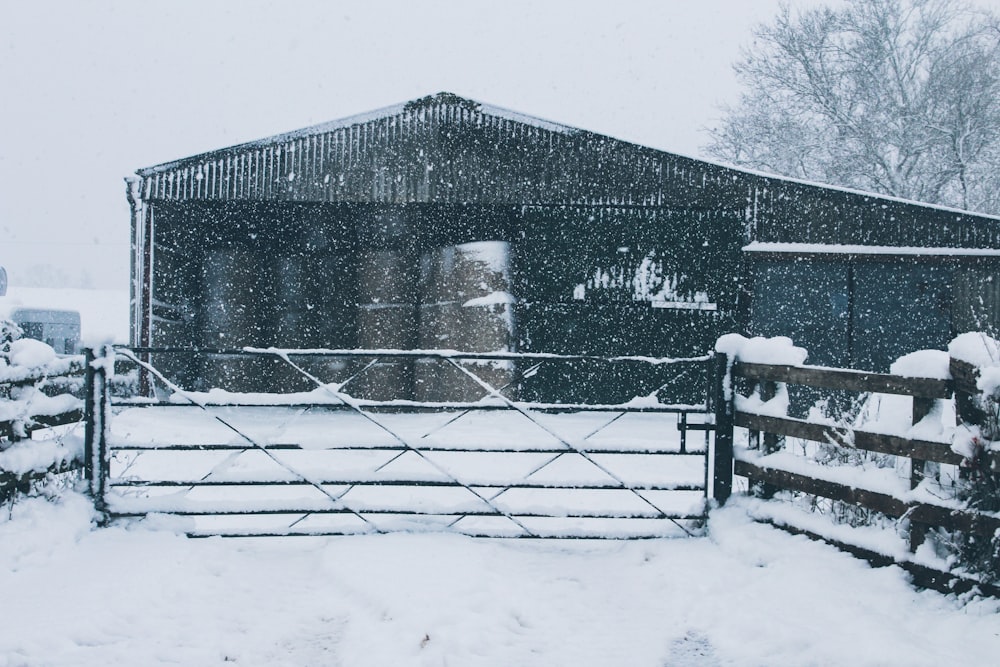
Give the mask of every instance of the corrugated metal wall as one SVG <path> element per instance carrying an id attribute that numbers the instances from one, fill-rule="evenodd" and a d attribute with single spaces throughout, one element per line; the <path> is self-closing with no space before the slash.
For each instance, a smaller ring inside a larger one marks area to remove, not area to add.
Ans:
<path id="1" fill-rule="evenodd" d="M 984 331 L 995 337 L 1000 337 L 1000 266 L 984 263 L 964 264 L 956 269 L 954 280 L 954 303 L 953 316 L 956 333 L 962 333 L 970 331 Z"/>
<path id="2" fill-rule="evenodd" d="M 750 330 L 756 335 L 786 335 L 810 351 L 809 363 L 884 371 L 900 356 L 920 349 L 946 349 L 948 342 L 964 331 L 997 331 L 1000 314 L 1000 291 L 996 286 L 1000 270 L 1000 258 L 906 257 L 887 255 L 852 256 L 848 255 L 804 256 L 756 257 L 751 270 L 753 281 L 753 303 Z"/>
<path id="3" fill-rule="evenodd" d="M 839 306 L 848 279 L 832 264 L 760 266 L 748 272 L 740 248 L 749 241 L 899 246 L 1000 248 L 1000 220 L 742 172 L 492 108 L 445 93 L 368 116 L 333 123 L 140 170 L 141 219 L 152 222 L 150 238 L 137 234 L 136 267 L 148 289 L 136 291 L 137 328 L 147 312 L 155 325 L 154 344 L 209 344 L 222 334 L 227 343 L 331 346 L 380 345 L 382 324 L 365 325 L 375 302 L 367 292 L 389 269 L 372 264 L 375 278 L 365 282 L 366 259 L 388 253 L 409 258 L 410 273 L 417 274 L 419 257 L 467 242 L 509 243 L 512 290 L 518 299 L 515 341 L 524 350 L 605 354 L 696 354 L 710 347 L 715 335 L 744 325 L 749 283 L 754 281 L 754 325 L 785 334 L 758 316 L 798 322 L 822 363 L 839 364 L 859 353 L 860 331 L 843 330 Z M 996 326 L 1000 302 L 995 269 L 984 266 L 943 278 L 953 292 L 952 328 Z M 652 303 L 704 304 L 705 310 L 654 308 Z M 403 345 L 415 344 L 420 326 L 415 323 Z M 418 314 L 416 297 L 404 305 Z M 881 363 L 877 345 L 869 360 Z M 881 287 L 877 270 L 871 288 Z M 868 320 L 850 321 L 855 329 Z"/>

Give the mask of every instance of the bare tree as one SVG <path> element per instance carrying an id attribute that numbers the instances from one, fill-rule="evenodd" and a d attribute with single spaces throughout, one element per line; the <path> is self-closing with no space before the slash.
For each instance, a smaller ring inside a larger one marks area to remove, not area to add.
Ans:
<path id="1" fill-rule="evenodd" d="M 734 68 L 746 87 L 738 106 L 724 109 L 725 117 L 711 132 L 713 142 L 704 149 L 709 155 L 732 164 L 789 176 L 1000 215 L 1000 16 L 972 9 L 960 0 L 848 0 L 844 7 L 815 9 L 795 13 L 785 4 L 773 23 L 756 28 L 755 39 Z"/>

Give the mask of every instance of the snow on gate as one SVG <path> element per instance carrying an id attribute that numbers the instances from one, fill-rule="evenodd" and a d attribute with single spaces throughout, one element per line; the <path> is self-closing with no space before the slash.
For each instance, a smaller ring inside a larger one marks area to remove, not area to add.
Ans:
<path id="1" fill-rule="evenodd" d="M 349 394 L 349 381 L 329 383 L 310 374 L 296 357 L 298 351 L 254 350 L 239 353 L 277 357 L 314 382 L 315 391 L 286 394 L 193 393 L 176 386 L 136 351 L 118 349 L 118 363 L 135 363 L 167 389 L 162 400 L 108 399 L 107 428 L 90 446 L 98 454 L 92 479 L 104 479 L 100 493 L 109 519 L 161 515 L 191 535 L 286 535 L 448 530 L 470 535 L 503 537 L 630 538 L 692 535 L 698 532 L 705 516 L 710 424 L 707 404 L 663 404 L 656 393 L 693 369 L 704 378 L 710 359 L 581 358 L 550 355 L 470 355 L 448 352 L 339 351 L 322 354 L 363 358 L 369 368 L 384 357 L 431 359 L 459 370 L 482 389 L 482 400 L 459 402 L 371 401 Z M 484 357 L 529 369 L 508 386 L 526 381 L 543 365 L 591 363 L 641 365 L 662 370 L 652 386 L 637 387 L 635 400 L 617 404 L 529 402 L 513 399 L 481 379 Z M 100 400 L 101 378 L 95 372 L 94 401 Z"/>

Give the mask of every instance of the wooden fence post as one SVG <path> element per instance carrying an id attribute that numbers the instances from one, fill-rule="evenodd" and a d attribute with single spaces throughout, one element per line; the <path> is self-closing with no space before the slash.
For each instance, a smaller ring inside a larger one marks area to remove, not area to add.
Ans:
<path id="1" fill-rule="evenodd" d="M 978 398 L 980 393 L 976 383 L 979 377 L 979 368 L 965 361 L 952 357 L 950 357 L 950 370 L 954 384 L 954 396 L 957 416 L 961 423 L 979 426 L 983 425 L 987 418 L 987 414 L 983 409 Z"/>
<path id="2" fill-rule="evenodd" d="M 107 510 L 105 496 L 108 476 L 109 456 L 107 445 L 108 419 L 110 415 L 110 397 L 108 383 L 108 366 L 114 362 L 114 349 L 109 345 L 104 345 L 96 349 L 88 347 L 85 352 L 86 363 L 85 376 L 85 446 L 84 459 L 85 477 L 88 483 L 88 491 L 98 512 L 104 515 Z"/>
<path id="3" fill-rule="evenodd" d="M 735 389 L 731 372 L 730 357 L 726 354 L 716 352 L 716 360 L 714 390 L 715 426 L 714 465 L 713 480 L 713 497 L 721 507 L 731 495 L 733 483 L 734 409 L 733 411 Z"/>
<path id="4" fill-rule="evenodd" d="M 926 417 L 934 409 L 935 399 L 914 396 L 912 408 L 912 424 L 916 424 Z M 924 541 L 927 533 L 927 526 L 911 520 L 909 526 L 909 550 L 913 554 Z M 925 475 L 926 460 L 911 457 L 910 484 L 910 490 L 915 489 L 921 482 Z"/>

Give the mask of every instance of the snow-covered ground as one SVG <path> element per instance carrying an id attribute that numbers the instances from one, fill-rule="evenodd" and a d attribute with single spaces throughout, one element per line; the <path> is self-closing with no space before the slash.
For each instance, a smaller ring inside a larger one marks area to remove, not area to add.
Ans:
<path id="1" fill-rule="evenodd" d="M 745 665 L 992 665 L 1000 651 L 1000 605 L 996 601 L 962 600 L 913 590 L 897 568 L 875 569 L 835 549 L 749 522 L 738 500 L 711 515 L 708 537 L 625 542 L 488 540 L 437 534 L 402 534 L 324 538 L 188 539 L 148 523 L 93 529 L 86 498 L 67 492 L 58 500 L 31 499 L 20 502 L 0 520 L 0 585 L 6 605 L 0 637 L 0 665 L 268 665 L 586 666 Z"/>
<path id="2" fill-rule="evenodd" d="M 836 549 L 750 521 L 753 502 L 736 496 L 726 508 L 711 512 L 704 537 L 628 541 L 481 539 L 435 531 L 320 537 L 190 539 L 177 532 L 183 524 L 158 516 L 97 529 L 88 498 L 65 489 L 46 498 L 23 498 L 0 512 L 0 591 L 6 604 L 0 626 L 0 667 L 146 665 L 538 666 L 907 665 L 993 665 L 1000 654 L 1000 601 L 915 591 L 898 568 L 876 569 Z M 245 410 L 239 428 L 261 443 L 300 442 L 307 457 L 335 446 L 335 435 L 356 444 L 385 436 L 352 426 L 313 423 L 315 414 L 296 420 L 271 418 L 272 407 Z M 235 437 L 196 409 L 175 407 L 159 422 L 133 409 L 112 420 L 112 444 L 139 444 L 165 438 L 170 442 L 231 441 Z M 498 434 L 526 446 L 540 433 L 503 424 L 497 415 L 485 414 L 444 426 L 440 414 L 401 424 L 402 415 L 382 415 L 394 432 L 440 446 L 474 440 L 486 448 Z M 622 440 L 613 428 L 627 429 L 635 447 L 672 448 L 678 432 L 653 414 L 597 432 L 591 422 L 606 416 L 590 415 L 578 421 L 546 416 L 546 425 L 568 440 L 583 441 L 594 455 Z M 257 475 L 253 460 L 230 457 L 210 464 L 211 474 Z M 109 331 L 117 328 L 121 294 L 106 303 Z M 487 468 L 464 471 L 462 475 L 509 475 L 514 473 L 491 462 Z M 416 461 L 401 459 L 392 473 L 405 476 Z M 80 302 L 85 324 L 101 305 Z"/>

